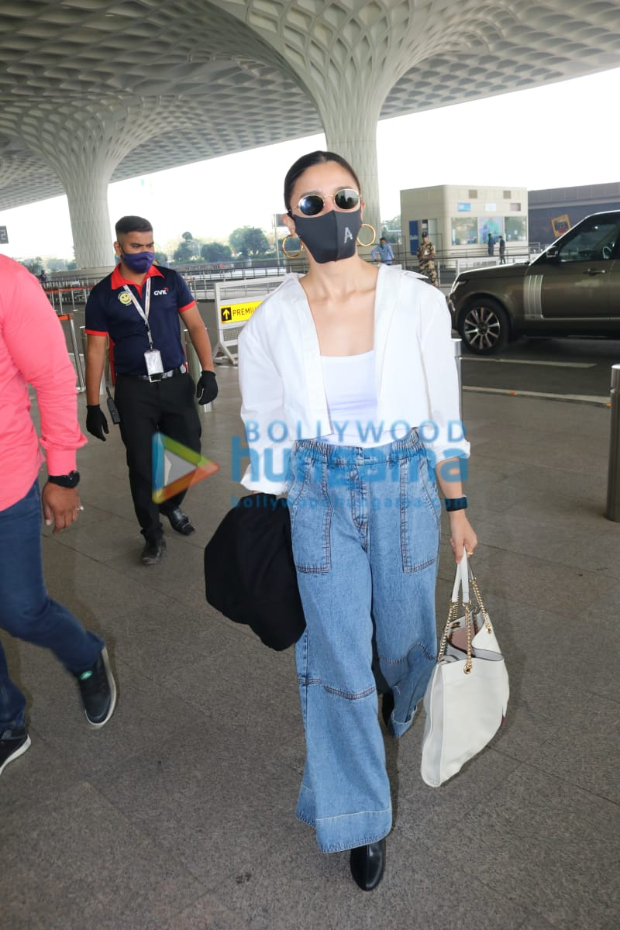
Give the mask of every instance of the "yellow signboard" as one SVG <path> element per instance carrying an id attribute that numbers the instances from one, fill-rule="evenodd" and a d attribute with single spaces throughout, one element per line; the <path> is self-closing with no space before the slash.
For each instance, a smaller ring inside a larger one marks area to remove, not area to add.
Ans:
<path id="1" fill-rule="evenodd" d="M 262 302 L 262 300 L 250 301 L 232 303 L 220 306 L 220 317 L 221 325 L 237 325 L 250 319 L 254 311 Z"/>
<path id="2" fill-rule="evenodd" d="M 556 238 L 568 231 L 571 227 L 569 216 L 565 214 L 552 219 L 551 222 L 553 233 Z"/>

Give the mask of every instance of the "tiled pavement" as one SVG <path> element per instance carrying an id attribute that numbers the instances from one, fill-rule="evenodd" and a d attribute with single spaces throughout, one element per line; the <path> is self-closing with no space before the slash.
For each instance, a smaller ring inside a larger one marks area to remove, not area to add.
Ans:
<path id="1" fill-rule="evenodd" d="M 610 411 L 589 406 L 465 394 L 465 416 L 473 446 L 469 487 L 472 521 L 482 542 L 474 563 L 508 661 L 512 693 L 507 724 L 494 743 L 439 791 L 425 787 L 419 774 L 422 719 L 400 744 L 386 743 L 397 811 L 385 881 L 372 895 L 361 893 L 349 878 L 347 854 L 320 856 L 311 833 L 293 814 L 304 755 L 292 653 L 270 653 L 247 631 L 216 615 L 203 601 L 202 548 L 239 489 L 230 478 L 230 435 L 240 430 L 236 371 L 220 369 L 221 394 L 214 413 L 205 415 L 205 453 L 221 464 L 221 472 L 192 489 L 186 505 L 199 531 L 188 540 L 168 532 L 168 551 L 160 567 L 142 569 L 120 437 L 114 427 L 105 445 L 93 439 L 80 455 L 84 514 L 72 529 L 43 541 L 49 591 L 107 639 L 120 686 L 120 703 L 112 722 L 99 733 L 86 728 L 72 683 L 51 655 L 3 636 L 13 674 L 30 696 L 33 745 L 0 779 L 0 925 L 3 930 L 71 930 L 87 926 L 109 930 L 337 930 L 617 930 L 620 923 L 620 699 L 618 686 L 620 597 L 620 527 L 603 518 Z M 442 548 L 438 602 L 441 619 L 453 570 L 447 543 Z"/>

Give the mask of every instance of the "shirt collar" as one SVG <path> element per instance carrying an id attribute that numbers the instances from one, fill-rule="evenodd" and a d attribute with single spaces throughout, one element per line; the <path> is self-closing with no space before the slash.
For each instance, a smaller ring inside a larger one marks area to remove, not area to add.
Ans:
<path id="1" fill-rule="evenodd" d="M 112 289 L 118 289 L 126 285 L 136 287 L 141 293 L 142 285 L 148 278 L 157 276 L 164 277 L 163 273 L 153 264 L 145 275 L 142 284 L 138 284 L 135 282 L 125 279 L 122 275 L 120 263 L 118 263 L 113 270 L 111 277 L 111 285 Z"/>

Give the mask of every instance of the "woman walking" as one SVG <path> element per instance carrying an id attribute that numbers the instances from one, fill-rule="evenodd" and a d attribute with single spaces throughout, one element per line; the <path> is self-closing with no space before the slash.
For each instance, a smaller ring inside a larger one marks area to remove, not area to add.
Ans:
<path id="1" fill-rule="evenodd" d="M 314 828 L 321 852 L 350 851 L 352 877 L 363 890 L 373 890 L 385 871 L 385 840 L 393 821 L 378 707 L 377 687 L 372 668 L 374 643 L 384 684 L 382 714 L 392 735 L 400 738 L 408 729 L 431 674 L 436 654 L 434 603 L 440 527 L 440 505 L 434 475 L 435 470 L 450 513 L 451 542 L 456 557 L 475 548 L 476 537 L 466 517 L 458 460 L 470 452 L 460 426 L 458 389 L 449 315 L 443 295 L 414 274 L 365 262 L 357 254 L 364 204 L 355 170 L 335 153 L 315 152 L 298 159 L 286 176 L 284 194 L 288 231 L 299 238 L 308 255 L 309 271 L 305 276 L 291 275 L 267 298 L 240 334 L 239 357 L 242 409 L 252 459 L 242 483 L 253 492 L 288 493 L 294 558 L 307 627 L 295 650 L 307 752 L 296 816 Z"/>

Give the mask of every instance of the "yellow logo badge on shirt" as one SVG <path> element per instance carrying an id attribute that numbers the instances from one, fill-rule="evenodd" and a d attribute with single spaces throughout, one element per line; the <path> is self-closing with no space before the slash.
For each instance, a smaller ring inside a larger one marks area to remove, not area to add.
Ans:
<path id="1" fill-rule="evenodd" d="M 132 301 L 131 295 L 126 292 L 127 291 L 122 291 L 119 295 L 119 299 L 122 304 L 127 305 L 131 303 Z"/>

